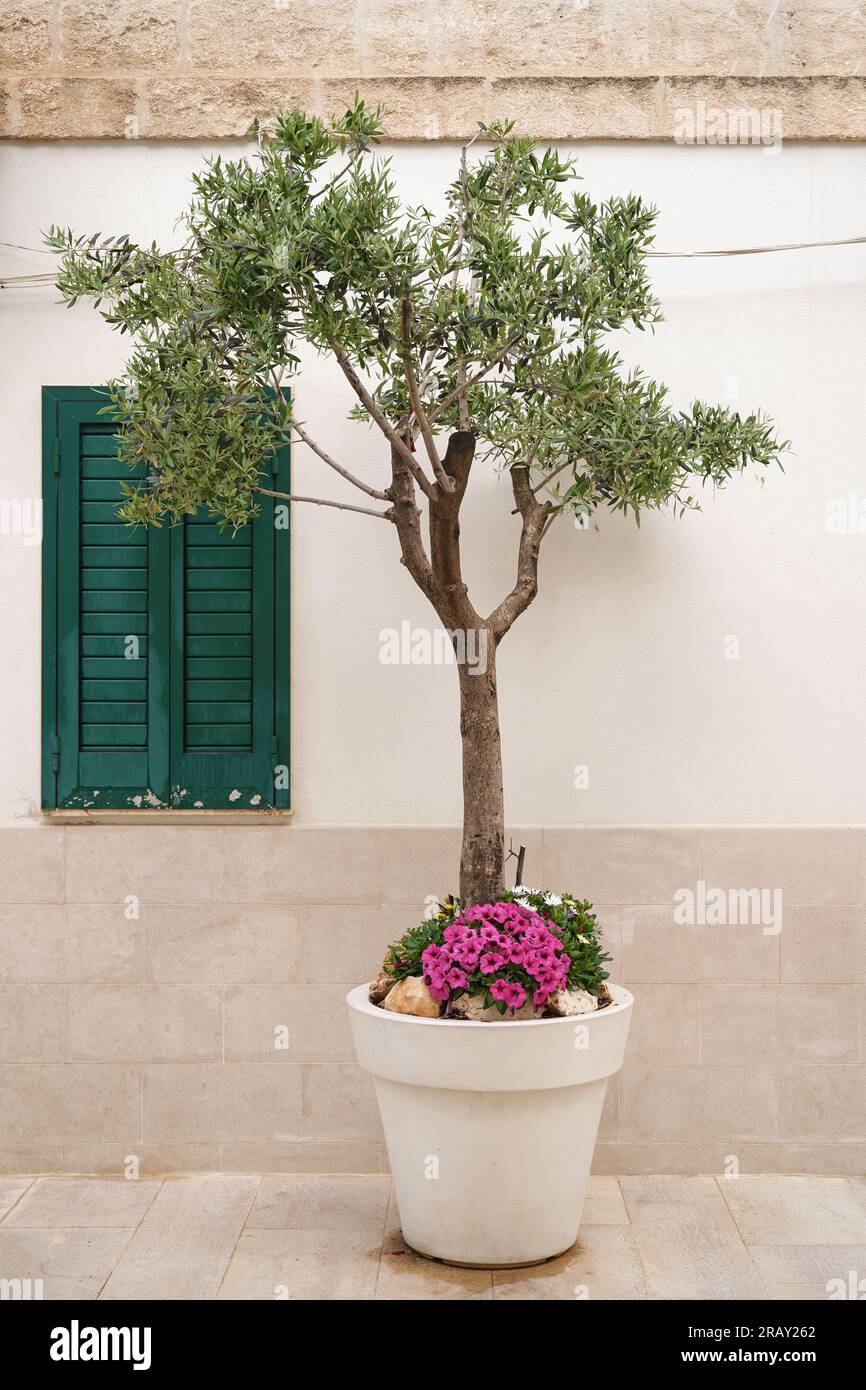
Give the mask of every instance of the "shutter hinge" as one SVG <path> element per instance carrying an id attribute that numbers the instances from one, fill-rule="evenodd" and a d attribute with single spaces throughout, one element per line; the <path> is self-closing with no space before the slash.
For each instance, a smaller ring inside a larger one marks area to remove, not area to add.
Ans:
<path id="1" fill-rule="evenodd" d="M 52 742 L 52 772 L 57 773 L 59 769 L 60 741 L 58 736 L 54 736 Z"/>
<path id="2" fill-rule="evenodd" d="M 57 437 L 53 442 L 53 471 L 54 475 L 59 475 L 60 471 L 60 440 Z"/>

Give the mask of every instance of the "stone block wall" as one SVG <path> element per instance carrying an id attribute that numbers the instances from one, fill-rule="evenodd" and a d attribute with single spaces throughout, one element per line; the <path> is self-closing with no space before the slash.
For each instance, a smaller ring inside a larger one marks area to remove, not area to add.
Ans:
<path id="1" fill-rule="evenodd" d="M 344 1002 L 346 990 L 373 975 L 387 944 L 422 916 L 428 896 L 446 893 L 455 883 L 459 835 L 448 827 L 91 825 L 0 829 L 0 1171 L 118 1173 L 135 1158 L 144 1174 L 201 1171 L 378 1171 L 387 1165 L 371 1085 L 354 1061 Z M 860 1173 L 866 1162 L 866 828 L 558 828 L 514 828 L 512 836 L 527 845 L 527 880 L 582 892 L 596 903 L 616 980 L 634 990 L 637 1003 L 624 1071 L 610 1083 L 596 1160 L 597 1171 L 615 1173 L 761 1172 Z M 675 920 L 675 893 L 705 887 L 781 894 L 781 919 L 753 910 L 750 921 L 686 925 Z"/>
<path id="2" fill-rule="evenodd" d="M 846 0 L 653 0 L 354 0 L 5 0 L 0 17 L 0 135 L 36 139 L 217 139 L 243 136 L 253 116 L 296 105 L 326 115 L 350 102 L 355 89 L 390 108 L 389 130 L 394 138 L 418 140 L 461 138 L 473 133 L 479 120 L 515 117 L 521 130 L 543 139 L 674 139 L 684 110 L 770 112 L 788 140 L 849 140 L 866 136 L 866 10 Z"/>

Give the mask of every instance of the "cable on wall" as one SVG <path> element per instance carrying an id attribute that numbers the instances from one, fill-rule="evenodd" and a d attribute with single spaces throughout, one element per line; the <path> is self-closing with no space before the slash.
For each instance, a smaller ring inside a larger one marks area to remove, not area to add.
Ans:
<path id="1" fill-rule="evenodd" d="M 856 236 L 843 239 L 792 243 L 753 247 L 688 251 L 650 251 L 644 254 L 649 258 L 674 258 L 719 257 L 751 255 L 790 251 L 813 248 L 866 244 L 866 236 Z"/>
<path id="2" fill-rule="evenodd" d="M 715 258 L 765 254 L 819 248 L 866 244 L 866 234 L 847 238 L 789 243 L 785 243 L 763 246 L 683 251 L 649 251 L 645 253 L 646 258 L 670 259 L 677 258 Z M 54 276 L 49 272 L 35 272 L 28 274 L 5 276 L 0 275 L 0 290 L 17 286 L 31 286 L 54 283 Z M 0 241 L 0 247 L 42 254 L 56 254 L 49 250 Z"/>

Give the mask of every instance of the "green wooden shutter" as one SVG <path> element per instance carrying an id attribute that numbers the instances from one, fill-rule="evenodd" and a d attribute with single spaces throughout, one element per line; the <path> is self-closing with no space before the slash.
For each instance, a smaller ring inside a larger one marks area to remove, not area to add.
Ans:
<path id="1" fill-rule="evenodd" d="M 275 786 L 274 768 L 280 764 L 276 694 L 277 607 L 275 581 L 278 540 L 273 499 L 263 497 L 260 517 L 239 532 L 223 531 L 204 513 L 187 520 L 172 532 L 171 773 L 173 804 L 185 806 L 248 808 L 288 804 L 287 789 Z"/>
<path id="2" fill-rule="evenodd" d="M 167 642 L 168 596 L 166 584 L 168 544 L 165 532 L 126 527 L 116 517 L 122 482 L 135 475 L 118 459 L 115 430 L 99 412 L 108 401 L 104 393 L 87 388 L 53 388 L 44 392 L 44 477 L 43 804 L 48 808 L 131 808 L 163 801 L 169 789 L 166 715 L 168 692 Z"/>
<path id="3" fill-rule="evenodd" d="M 107 397 L 90 387 L 44 389 L 44 481 L 43 805 L 47 808 L 248 808 L 288 805 L 288 535 L 282 508 L 265 498 L 260 518 L 235 536 L 219 529 L 204 515 L 172 528 L 128 528 L 115 517 L 122 481 L 135 476 L 118 460 L 115 430 L 99 413 Z M 288 491 L 288 451 L 274 463 L 275 487 Z"/>

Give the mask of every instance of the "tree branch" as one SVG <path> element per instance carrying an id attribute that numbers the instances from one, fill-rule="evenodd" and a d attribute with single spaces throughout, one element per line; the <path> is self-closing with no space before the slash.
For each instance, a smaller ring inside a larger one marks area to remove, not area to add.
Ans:
<path id="1" fill-rule="evenodd" d="M 331 345 L 334 355 L 349 383 L 371 417 L 389 440 L 393 449 L 398 453 L 423 492 L 432 500 L 437 496 L 436 485 L 427 478 L 408 446 L 387 418 L 363 383 L 343 350 L 335 345 Z"/>
<path id="2" fill-rule="evenodd" d="M 527 608 L 537 594 L 537 579 L 539 550 L 551 515 L 549 504 L 538 503 L 530 485 L 528 464 L 513 466 L 510 471 L 515 504 L 522 517 L 521 535 L 518 550 L 517 578 L 513 589 L 489 616 L 487 623 L 492 628 L 497 644 L 508 631 L 517 617 Z"/>
<path id="3" fill-rule="evenodd" d="M 475 448 L 475 435 L 470 432 L 455 432 L 449 438 L 444 465 L 454 485 L 452 492 L 442 495 L 429 507 L 430 556 L 434 573 L 438 581 L 445 606 L 440 615 L 449 626 L 467 630 L 479 627 L 480 619 L 469 598 L 461 567 L 459 512 L 468 482 Z"/>
<path id="4" fill-rule="evenodd" d="M 397 529 L 401 550 L 401 560 L 417 584 L 430 600 L 438 613 L 441 602 L 441 593 L 423 544 L 420 522 L 420 512 L 417 505 L 413 475 L 407 466 L 403 453 L 392 447 L 391 455 L 392 467 L 391 493 L 393 504 L 393 519 Z"/>
<path id="5" fill-rule="evenodd" d="M 504 358 L 520 340 L 518 335 L 509 340 L 485 365 L 442 399 L 430 412 L 428 418 L 431 424 L 456 400 L 465 397 L 466 393 Z"/>
<path id="6" fill-rule="evenodd" d="M 557 476 L 566 469 L 572 465 L 572 460 L 568 460 L 543 477 L 543 478 L 533 490 L 533 495 L 537 497 L 540 492 Z M 574 466 L 586 460 L 580 459 L 574 462 Z"/>
<path id="7" fill-rule="evenodd" d="M 375 489 L 365 483 L 339 464 L 324 451 L 304 430 L 298 423 L 293 421 L 291 426 L 304 443 L 324 462 L 344 478 L 369 496 L 381 501 L 391 501 L 388 492 Z"/>
<path id="8" fill-rule="evenodd" d="M 395 518 L 392 508 L 384 512 L 320 498 L 290 494 L 257 486 L 252 488 L 253 492 L 277 499 L 294 502 L 304 502 L 364 514 L 394 522 Z"/>
<path id="9" fill-rule="evenodd" d="M 351 171 L 358 158 L 357 154 L 352 156 L 342 169 L 341 169 L 327 182 L 318 190 L 314 193 L 310 195 L 310 203 L 314 202 L 319 198 L 323 196 L 336 186 L 345 175 Z"/>
<path id="10" fill-rule="evenodd" d="M 455 269 L 452 287 L 452 304 L 458 282 L 460 265 L 462 261 L 466 232 L 466 216 L 467 210 L 466 189 L 468 168 L 467 153 L 469 147 L 477 137 L 477 133 L 461 150 L 461 167 L 460 178 L 462 209 L 460 217 L 460 230 L 458 244 L 458 263 Z M 457 365 L 458 397 L 458 420 L 461 431 L 468 431 L 472 425 L 466 395 L 467 385 L 465 360 L 459 359 Z"/>
<path id="11" fill-rule="evenodd" d="M 471 426 L 471 419 L 466 394 L 467 386 L 465 361 L 461 359 L 457 364 L 457 373 L 459 394 L 458 399 L 458 418 L 461 431 L 468 431 Z"/>
<path id="12" fill-rule="evenodd" d="M 572 461 L 568 460 L 550 473 L 545 476 L 532 491 L 532 496 L 537 497 L 544 488 L 560 473 L 572 465 Z M 512 515 L 518 514 L 520 508 L 516 507 L 512 510 Z M 578 463 L 585 462 L 585 459 L 575 461 Z"/>
<path id="13" fill-rule="evenodd" d="M 434 474 L 441 488 L 448 493 L 454 491 L 454 484 L 443 469 L 430 425 L 424 410 L 412 363 L 411 350 L 411 303 L 408 295 L 404 295 L 402 306 L 402 348 L 401 355 L 408 388 L 414 414 L 417 421 Z"/>

